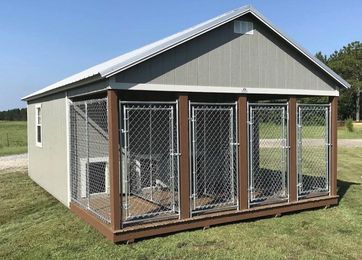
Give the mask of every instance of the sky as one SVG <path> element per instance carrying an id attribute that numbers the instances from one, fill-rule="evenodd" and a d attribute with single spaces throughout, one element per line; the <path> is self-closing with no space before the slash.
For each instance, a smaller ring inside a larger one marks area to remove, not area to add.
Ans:
<path id="1" fill-rule="evenodd" d="M 131 1 L 99 0 L 64 0 L 54 1 L 44 0 L 28 1 L 28 0 L 0 1 L 0 111 L 20 107 L 25 107 L 26 103 L 20 100 L 24 96 L 87 68 L 182 30 L 233 9 L 250 4 L 258 10 L 283 32 L 313 54 L 319 51 L 329 55 L 350 42 L 362 40 L 362 1 L 341 1 L 331 0 L 327 1 L 261 0 L 240 1 L 232 0 L 185 0 L 181 1 L 169 0 L 135 0 Z"/>

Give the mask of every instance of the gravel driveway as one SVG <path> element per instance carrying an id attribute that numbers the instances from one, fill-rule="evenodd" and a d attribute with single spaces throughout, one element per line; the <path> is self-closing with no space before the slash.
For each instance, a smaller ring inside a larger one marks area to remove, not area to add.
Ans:
<path id="1" fill-rule="evenodd" d="M 28 154 L 27 153 L 23 154 L 13 155 L 0 157 L 0 173 L 4 173 L 12 171 L 26 171 L 27 169 L 28 158 Z"/>
<path id="2" fill-rule="evenodd" d="M 338 146 L 343 147 L 362 147 L 362 139 L 339 139 L 338 142 Z"/>

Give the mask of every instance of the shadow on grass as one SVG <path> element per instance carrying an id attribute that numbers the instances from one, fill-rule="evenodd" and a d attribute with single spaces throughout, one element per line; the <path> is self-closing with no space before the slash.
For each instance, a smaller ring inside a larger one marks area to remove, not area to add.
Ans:
<path id="1" fill-rule="evenodd" d="M 352 182 L 345 181 L 337 179 L 337 189 L 338 189 L 337 193 L 339 196 L 339 203 L 341 200 L 345 195 L 350 187 L 350 186 L 355 185 L 360 185 L 360 183 Z"/>

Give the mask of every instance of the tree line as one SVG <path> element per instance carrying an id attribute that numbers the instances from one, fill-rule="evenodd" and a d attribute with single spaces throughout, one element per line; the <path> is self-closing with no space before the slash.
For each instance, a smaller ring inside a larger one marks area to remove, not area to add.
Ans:
<path id="1" fill-rule="evenodd" d="M 361 107 L 362 79 L 362 43 L 358 41 L 355 41 L 328 56 L 319 51 L 316 55 L 316 57 L 328 66 L 339 75 L 349 83 L 351 84 L 351 89 L 341 89 L 340 93 L 338 109 L 338 115 L 339 119 L 344 120 L 350 118 L 358 121 L 362 118 L 360 117 Z"/>
<path id="2" fill-rule="evenodd" d="M 13 121 L 26 121 L 27 119 L 27 109 L 25 108 L 21 108 L 23 109 L 16 108 L 18 109 L 13 109 L 5 111 L 0 111 L 0 120 Z"/>

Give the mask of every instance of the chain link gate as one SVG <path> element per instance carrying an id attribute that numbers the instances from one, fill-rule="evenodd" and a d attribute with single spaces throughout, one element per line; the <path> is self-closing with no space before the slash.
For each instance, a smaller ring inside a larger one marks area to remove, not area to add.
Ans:
<path id="1" fill-rule="evenodd" d="M 248 177 L 249 185 L 249 206 L 260 204 L 276 203 L 288 199 L 289 194 L 288 183 L 288 157 L 289 153 L 288 140 L 288 113 L 287 104 L 248 103 L 248 114 L 249 120 L 248 124 L 249 146 L 248 145 L 249 171 Z"/>
<path id="2" fill-rule="evenodd" d="M 297 126 L 297 140 L 298 176 L 298 198 L 300 199 L 309 196 L 317 196 L 329 194 L 329 174 L 330 170 L 329 166 L 330 146 L 330 105 L 317 104 L 315 105 L 297 104 L 298 115 Z"/>
<path id="3" fill-rule="evenodd" d="M 238 188 L 237 175 L 238 168 L 237 119 L 237 107 L 236 103 L 199 103 L 189 102 L 190 130 L 190 138 L 191 188 L 191 210 L 193 214 L 201 211 L 223 209 L 237 206 L 237 192 Z"/>
<path id="4" fill-rule="evenodd" d="M 85 101 L 71 102 L 69 106 L 70 124 L 70 144 L 71 200 L 75 203 L 91 212 L 97 217 L 106 223 L 110 223 L 110 196 L 108 156 L 108 130 L 107 99 L 95 99 Z"/>
<path id="5" fill-rule="evenodd" d="M 121 110 L 122 138 L 122 163 L 123 197 L 123 216 L 126 223 L 154 218 L 176 216 L 179 212 L 178 185 L 179 167 L 178 122 L 178 113 L 177 102 L 121 102 L 120 103 Z"/>

